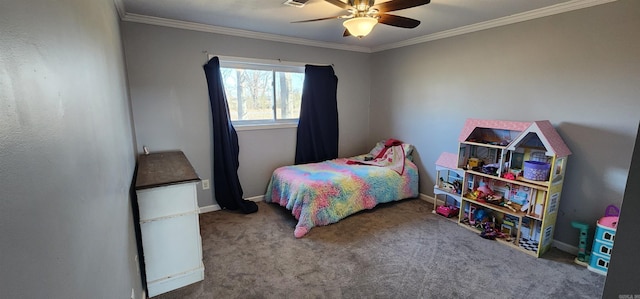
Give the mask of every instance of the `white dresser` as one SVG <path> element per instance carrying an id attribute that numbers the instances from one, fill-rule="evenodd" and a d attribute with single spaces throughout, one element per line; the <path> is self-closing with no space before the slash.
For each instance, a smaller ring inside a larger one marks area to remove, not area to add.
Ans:
<path id="1" fill-rule="evenodd" d="M 142 241 L 148 296 L 152 297 L 196 282 L 204 279 L 204 267 L 202 261 L 202 250 L 199 226 L 197 196 L 196 187 L 200 180 L 193 168 L 183 153 L 178 151 L 155 153 L 139 156 L 136 183 L 136 191 L 139 210 L 139 219 Z"/>

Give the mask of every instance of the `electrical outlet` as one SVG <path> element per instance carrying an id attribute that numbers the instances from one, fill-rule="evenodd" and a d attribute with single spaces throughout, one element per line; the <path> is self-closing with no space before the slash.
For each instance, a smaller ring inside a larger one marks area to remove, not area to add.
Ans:
<path id="1" fill-rule="evenodd" d="M 207 190 L 210 189 L 210 185 L 209 180 L 202 180 L 202 188 L 203 190 Z"/>

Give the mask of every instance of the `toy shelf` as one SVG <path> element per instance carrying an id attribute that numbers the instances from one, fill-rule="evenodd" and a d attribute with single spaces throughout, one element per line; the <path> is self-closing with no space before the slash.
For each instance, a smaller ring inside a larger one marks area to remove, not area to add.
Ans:
<path id="1" fill-rule="evenodd" d="M 522 182 L 519 184 L 523 185 L 532 184 L 527 186 L 535 188 L 538 186 L 542 187 L 542 190 L 544 190 L 548 188 L 550 184 L 549 185 L 549 181 L 539 181 L 529 180 L 523 177 L 520 176 L 515 179 L 520 182 Z"/>
<path id="2" fill-rule="evenodd" d="M 518 226 L 516 227 L 522 227 L 522 219 L 527 214 L 520 212 L 514 212 L 505 208 L 497 206 L 490 204 L 479 202 L 475 200 L 463 197 L 462 207 L 466 210 L 467 208 L 470 210 L 477 210 L 479 206 L 486 208 L 502 213 L 502 218 L 505 219 L 504 215 L 510 215 L 516 218 L 517 222 L 513 224 Z M 520 230 L 516 230 L 514 235 L 512 231 L 508 232 L 508 239 L 497 238 L 495 239 L 499 241 L 503 241 L 503 243 L 518 247 L 520 238 Z M 469 218 L 465 218 L 461 212 L 458 223 L 461 226 L 476 232 L 479 233 L 483 230 L 475 226 Z M 477 219 L 474 219 L 474 223 L 478 221 Z"/>
<path id="3" fill-rule="evenodd" d="M 516 236 L 510 239 L 502 239 L 498 238 L 494 240 L 503 245 L 523 252 L 527 254 L 532 255 L 531 250 L 528 250 L 520 246 L 520 236 Z M 461 226 L 479 235 L 480 235 L 481 231 L 478 229 L 474 227 L 467 224 L 461 223 L 460 222 L 460 226 Z"/>
<path id="4" fill-rule="evenodd" d="M 520 211 L 513 211 L 508 209 L 501 206 L 495 205 L 493 204 L 480 202 L 476 200 L 465 197 L 463 197 L 463 200 L 474 204 L 486 208 L 502 213 L 514 216 L 519 218 L 523 217 L 528 216 L 527 213 Z"/>
<path id="5" fill-rule="evenodd" d="M 557 218 L 567 158 L 571 153 L 549 121 L 518 122 L 514 121 L 467 119 L 458 140 L 458 153 L 442 155 L 436 164 L 438 179 L 444 167 L 462 172 L 462 185 L 460 194 L 451 194 L 450 189 L 436 184 L 434 191 L 435 196 L 442 194 L 452 197 L 460 204 L 458 223 L 462 226 L 477 232 L 480 226 L 482 237 L 494 237 L 501 243 L 538 257 L 550 249 Z"/>
<path id="6" fill-rule="evenodd" d="M 460 202 L 461 195 L 457 193 L 449 191 L 449 190 L 442 189 L 438 187 L 437 186 L 434 186 L 434 194 L 437 195 L 444 195 L 449 196 L 453 198 L 458 202 Z"/>
<path id="7" fill-rule="evenodd" d="M 541 190 L 547 190 L 549 185 L 548 181 L 544 182 L 545 181 L 535 181 L 529 180 L 519 177 L 515 180 L 508 179 L 499 177 L 494 175 L 486 174 L 481 172 L 470 170 L 466 170 L 466 172 L 472 174 L 488 178 L 505 182 L 510 183 L 516 183 L 516 184 L 532 188 L 535 188 Z"/>
<path id="8" fill-rule="evenodd" d="M 445 153 L 447 152 L 441 154 L 436 163 L 436 175 L 437 181 L 433 188 L 434 196 L 433 210 L 432 213 L 437 214 L 439 195 L 442 195 L 442 205 L 459 207 L 461 203 L 462 183 L 464 175 L 464 170 L 456 167 L 457 159 L 457 155 L 452 153 Z M 450 214 L 446 217 L 452 221 L 457 221 L 457 217 L 450 218 L 448 217 L 457 216 L 457 214 Z M 453 205 L 448 204 L 450 198 L 454 200 Z"/>
<path id="9" fill-rule="evenodd" d="M 475 200 L 462 197 L 461 211 L 466 209 L 468 207 L 491 209 L 489 210 L 499 213 L 503 216 L 498 215 L 498 218 L 505 218 L 504 215 L 509 215 L 515 218 L 514 226 L 507 231 L 501 230 L 503 233 L 507 234 L 507 238 L 496 238 L 495 240 L 502 244 L 519 250 L 533 256 L 539 257 L 538 252 L 541 247 L 537 240 L 542 237 L 533 238 L 529 229 L 525 233 L 522 226 L 526 226 L 524 220 L 531 216 L 523 212 L 515 212 L 501 207 L 486 203 L 479 202 Z M 482 229 L 469 223 L 468 219 L 464 219 L 463 213 L 460 213 L 458 224 L 463 227 L 480 235 L 482 233 Z M 541 226 L 541 222 L 535 223 L 536 222 L 527 221 L 534 226 Z M 536 230 L 536 234 L 540 234 L 540 232 Z"/>
<path id="10" fill-rule="evenodd" d="M 526 253 L 530 253 L 528 251 L 519 246 L 519 235 L 508 240 L 499 238 L 494 239 L 498 242 L 502 244 L 522 251 Z M 459 223 L 460 226 L 465 228 L 479 235 L 481 232 L 481 230 L 473 226 L 463 223 Z"/>

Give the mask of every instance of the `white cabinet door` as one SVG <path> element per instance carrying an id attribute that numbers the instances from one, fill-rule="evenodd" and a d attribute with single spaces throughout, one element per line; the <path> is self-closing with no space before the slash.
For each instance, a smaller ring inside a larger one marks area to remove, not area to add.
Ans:
<path id="1" fill-rule="evenodd" d="M 202 250 L 199 226 L 199 218 L 195 183 L 186 183 L 139 190 L 137 191 L 140 219 L 140 225 L 148 291 L 150 296 L 154 296 L 204 279 L 204 270 L 202 262 Z"/>
<path id="2" fill-rule="evenodd" d="M 166 278 L 184 273 L 200 267 L 202 259 L 201 254 L 201 248 L 199 232 L 194 228 L 198 227 L 198 214 L 190 214 L 177 217 L 167 218 L 160 221 L 152 221 L 141 224 L 141 227 L 147 282 L 151 283 L 157 280 Z"/>

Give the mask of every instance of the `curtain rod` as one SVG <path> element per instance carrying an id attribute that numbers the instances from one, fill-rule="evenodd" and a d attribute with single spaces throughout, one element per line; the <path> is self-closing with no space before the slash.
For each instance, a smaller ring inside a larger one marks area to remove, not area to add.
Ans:
<path id="1" fill-rule="evenodd" d="M 285 63 L 291 65 L 296 65 L 303 66 L 308 64 L 315 65 L 327 65 L 336 66 L 332 63 L 323 63 L 303 62 L 299 62 L 283 60 L 278 58 L 274 59 L 253 58 L 241 57 L 232 56 L 216 55 L 212 54 L 205 50 L 201 52 L 205 55 L 207 63 L 212 57 L 216 56 L 222 60 L 227 60 L 243 62 L 248 62 L 263 63 L 267 62 L 276 63 Z"/>

